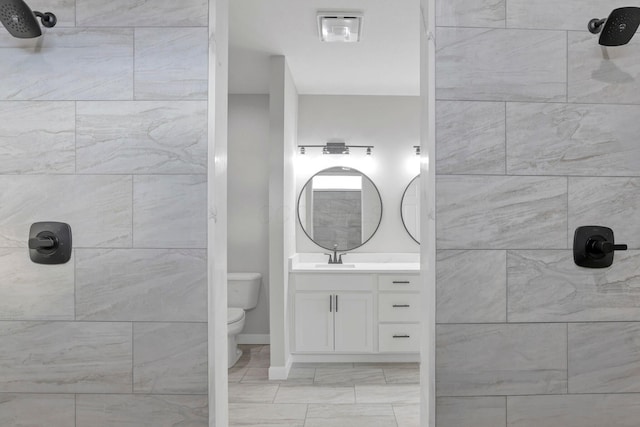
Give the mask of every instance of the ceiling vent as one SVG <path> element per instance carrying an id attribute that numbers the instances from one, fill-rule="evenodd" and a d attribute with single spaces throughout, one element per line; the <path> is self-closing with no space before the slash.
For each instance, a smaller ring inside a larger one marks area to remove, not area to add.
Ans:
<path id="1" fill-rule="evenodd" d="M 318 12 L 317 16 L 319 37 L 322 42 L 356 42 L 360 41 L 362 26 L 363 14 L 359 12 Z"/>

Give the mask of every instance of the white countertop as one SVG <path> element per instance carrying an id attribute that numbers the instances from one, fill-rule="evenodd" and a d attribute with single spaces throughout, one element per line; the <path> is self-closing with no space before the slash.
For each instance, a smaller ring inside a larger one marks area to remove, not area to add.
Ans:
<path id="1" fill-rule="evenodd" d="M 328 264 L 328 256 L 321 253 L 299 253 L 289 258 L 289 271 L 305 273 L 313 272 L 332 273 L 383 273 L 387 272 L 400 273 L 419 273 L 420 269 L 420 257 L 418 253 L 408 253 L 404 254 L 394 253 L 349 253 L 343 256 L 343 264 Z"/>

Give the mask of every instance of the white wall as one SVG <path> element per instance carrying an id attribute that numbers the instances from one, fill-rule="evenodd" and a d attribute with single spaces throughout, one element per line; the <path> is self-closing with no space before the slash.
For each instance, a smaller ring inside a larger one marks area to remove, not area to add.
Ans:
<path id="1" fill-rule="evenodd" d="M 309 178 L 322 169 L 335 166 L 348 166 L 359 170 L 367 175 L 374 182 L 381 194 L 383 205 L 382 221 L 377 232 L 371 240 L 352 252 L 419 252 L 419 246 L 408 235 L 402 224 L 400 213 L 400 206 L 402 195 L 407 185 L 419 172 L 419 159 L 413 147 L 420 144 L 420 97 L 379 96 L 320 96 L 306 95 L 299 97 L 298 145 L 321 145 L 332 139 L 344 140 L 348 145 L 374 145 L 373 156 L 366 156 L 364 149 L 354 149 L 350 155 L 322 155 L 320 149 L 307 149 L 306 155 L 296 155 L 296 194 L 298 194 Z M 297 222 L 296 227 L 296 252 L 323 252 L 324 250 L 310 241 Z"/>
<path id="2" fill-rule="evenodd" d="M 254 335 L 269 335 L 269 161 L 269 95 L 229 95 L 228 194 L 228 272 L 257 272 L 262 274 L 262 285 L 258 305 L 255 309 L 247 312 L 245 328 L 238 341 L 255 343 L 261 338 Z"/>
<path id="3" fill-rule="evenodd" d="M 296 146 L 298 102 L 298 94 L 284 56 L 273 56 L 271 60 L 270 85 L 270 123 L 269 160 L 270 164 L 269 187 L 269 256 L 270 296 L 271 364 L 269 372 L 269 379 L 284 379 L 288 374 L 287 364 L 289 359 L 289 352 L 287 318 L 287 307 L 288 275 L 287 258 L 295 252 L 295 181 L 293 160 Z"/>

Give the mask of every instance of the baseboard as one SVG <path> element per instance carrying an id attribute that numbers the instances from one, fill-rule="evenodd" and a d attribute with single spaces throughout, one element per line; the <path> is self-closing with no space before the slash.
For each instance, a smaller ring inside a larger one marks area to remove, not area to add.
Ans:
<path id="1" fill-rule="evenodd" d="M 236 339 L 238 344 L 259 344 L 266 345 L 270 344 L 270 334 L 239 334 Z"/>
<path id="2" fill-rule="evenodd" d="M 292 366 L 293 361 L 290 355 L 285 365 L 281 367 L 275 366 L 271 366 L 268 372 L 269 380 L 285 380 L 287 379 Z"/>
<path id="3" fill-rule="evenodd" d="M 297 363 L 356 363 L 360 362 L 365 363 L 420 363 L 420 353 L 390 354 L 328 354 L 295 354 L 291 356 L 292 362 Z"/>

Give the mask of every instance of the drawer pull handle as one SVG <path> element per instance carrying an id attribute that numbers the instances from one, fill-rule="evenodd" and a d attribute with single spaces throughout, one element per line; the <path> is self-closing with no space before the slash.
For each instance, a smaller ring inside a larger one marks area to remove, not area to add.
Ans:
<path id="1" fill-rule="evenodd" d="M 400 338 L 410 338 L 410 335 L 393 335 L 394 340 L 395 339 Z"/>
<path id="2" fill-rule="evenodd" d="M 391 283 L 396 284 L 409 284 L 412 282 L 408 281 L 394 281 Z"/>
<path id="3" fill-rule="evenodd" d="M 408 304 L 395 304 L 391 307 L 396 308 L 408 308 L 411 306 Z"/>

